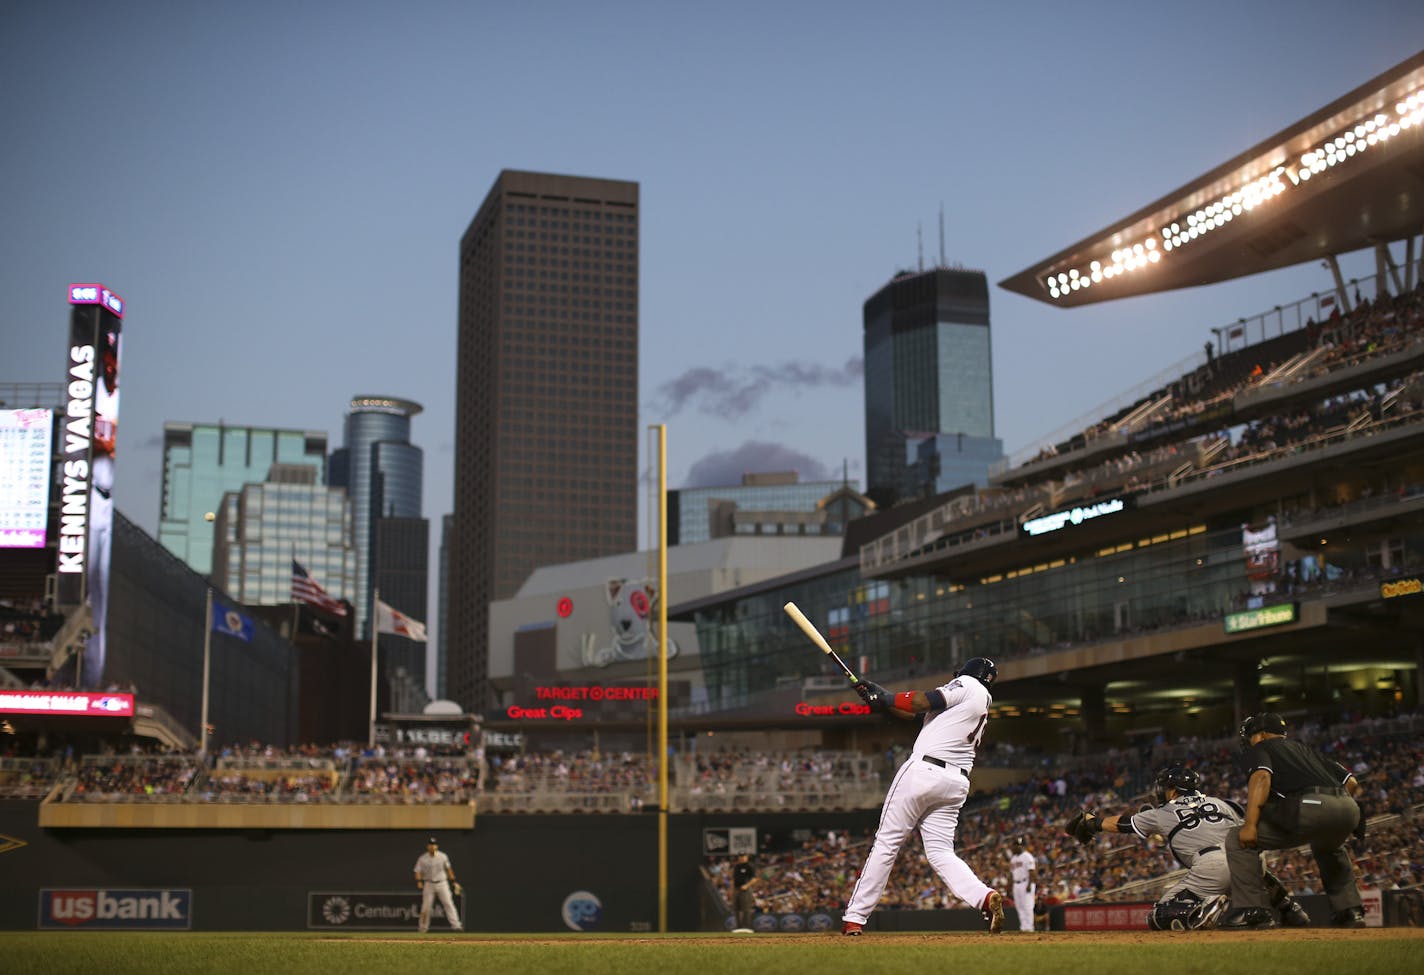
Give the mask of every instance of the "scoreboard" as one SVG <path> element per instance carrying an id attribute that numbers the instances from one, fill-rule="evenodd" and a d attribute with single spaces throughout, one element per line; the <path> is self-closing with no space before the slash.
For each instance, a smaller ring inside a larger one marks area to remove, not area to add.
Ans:
<path id="1" fill-rule="evenodd" d="M 46 530 L 49 507 L 53 413 L 47 409 L 0 410 L 0 548 L 44 548 L 46 543 Z"/>

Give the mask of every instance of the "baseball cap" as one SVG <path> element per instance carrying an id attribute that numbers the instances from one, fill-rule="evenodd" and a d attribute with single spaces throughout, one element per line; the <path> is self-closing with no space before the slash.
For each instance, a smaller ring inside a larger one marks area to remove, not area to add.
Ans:
<path id="1" fill-rule="evenodd" d="M 1241 727 L 1241 735 L 1243 739 L 1248 739 L 1258 733 L 1264 733 L 1280 735 L 1286 735 L 1286 723 L 1280 714 L 1273 712 L 1262 712 L 1248 717 Z"/>
<path id="2" fill-rule="evenodd" d="M 437 837 L 432 836 L 427 839 L 427 845 L 438 845 Z"/>

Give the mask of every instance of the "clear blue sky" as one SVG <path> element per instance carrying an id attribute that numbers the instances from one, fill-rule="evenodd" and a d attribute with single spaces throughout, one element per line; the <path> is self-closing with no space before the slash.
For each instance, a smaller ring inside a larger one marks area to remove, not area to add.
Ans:
<path id="1" fill-rule="evenodd" d="M 716 481 L 767 462 L 813 475 L 863 474 L 861 304 L 897 270 L 917 263 L 916 225 L 923 225 L 925 260 L 938 257 L 937 210 L 946 210 L 946 257 L 1000 280 L 1172 190 L 1416 52 L 1424 38 L 1424 3 L 1410 2 L 1239 4 L 856 2 L 404 2 L 87 3 L 17 0 L 0 6 L 0 104 L 4 209 L 0 216 L 0 382 L 61 379 L 68 281 L 103 281 L 128 299 L 117 502 L 130 519 L 157 532 L 162 423 L 173 420 L 327 429 L 336 444 L 353 393 L 393 394 L 424 403 L 413 437 L 426 451 L 425 512 L 434 524 L 451 508 L 457 240 L 502 167 L 635 180 L 642 184 L 640 422 L 668 424 L 671 485 Z M 1012 452 L 1200 348 L 1212 328 L 1329 286 L 1314 265 L 1215 287 L 1063 312 L 994 288 L 991 298 L 998 435 Z M 713 369 L 733 396 L 674 397 L 669 392 L 694 369 Z M 1372 270 L 1372 259 L 1357 257 L 1346 273 Z"/>

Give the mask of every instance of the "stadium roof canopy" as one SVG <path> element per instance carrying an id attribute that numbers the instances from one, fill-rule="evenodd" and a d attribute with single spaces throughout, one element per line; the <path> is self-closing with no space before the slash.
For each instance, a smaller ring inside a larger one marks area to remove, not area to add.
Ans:
<path id="1" fill-rule="evenodd" d="M 1000 282 L 1001 287 L 1055 305 L 1067 307 L 1220 282 L 1403 239 L 1424 230 L 1424 55 L 1423 51 L 1229 161 L 1105 229 Z"/>

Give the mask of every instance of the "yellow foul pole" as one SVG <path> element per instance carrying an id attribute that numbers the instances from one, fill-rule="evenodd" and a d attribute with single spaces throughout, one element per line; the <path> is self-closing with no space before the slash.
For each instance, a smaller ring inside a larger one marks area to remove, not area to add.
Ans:
<path id="1" fill-rule="evenodd" d="M 658 618 L 658 709 L 659 789 L 659 932 L 667 933 L 668 867 L 668 836 L 667 831 L 668 803 L 668 706 L 667 563 L 667 501 L 666 424 L 658 424 L 658 571 L 657 594 Z"/>

